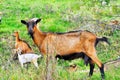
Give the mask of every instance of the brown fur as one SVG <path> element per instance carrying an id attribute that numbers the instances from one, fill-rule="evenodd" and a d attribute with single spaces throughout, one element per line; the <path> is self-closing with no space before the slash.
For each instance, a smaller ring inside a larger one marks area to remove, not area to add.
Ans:
<path id="1" fill-rule="evenodd" d="M 34 36 L 33 40 L 35 44 L 36 44 L 40 51 L 43 55 L 48 53 L 49 54 L 55 53 L 59 55 L 65 55 L 74 53 L 83 52 L 89 57 L 100 67 L 102 66 L 102 64 L 99 60 L 96 55 L 95 44 L 97 37 L 96 35 L 88 31 L 81 31 L 70 33 L 61 34 L 49 33 L 44 33 L 40 31 L 37 27 L 37 23 L 35 26 L 34 24 L 33 31 L 33 38 Z"/>
<path id="2" fill-rule="evenodd" d="M 94 69 L 94 63 L 96 63 L 100 69 L 102 78 L 104 78 L 104 69 L 103 69 L 104 67 L 100 60 L 98 58 L 96 54 L 95 44 L 97 39 L 97 36 L 94 34 L 88 31 L 77 31 L 59 34 L 55 33 L 44 33 L 40 31 L 37 27 L 37 23 L 42 19 L 34 20 L 33 19 L 29 21 L 28 22 L 23 20 L 21 20 L 22 23 L 26 25 L 27 25 L 28 31 L 30 34 L 35 44 L 36 44 L 40 51 L 43 55 L 48 54 L 53 54 L 60 55 L 62 56 L 71 54 L 75 53 L 79 53 L 78 54 L 82 52 L 83 53 L 88 56 L 91 60 L 88 62 L 91 64 L 90 69 L 90 74 L 91 76 L 93 72 L 92 69 Z M 35 25 L 31 27 L 31 23 L 35 24 Z"/>
<path id="3" fill-rule="evenodd" d="M 37 46 L 39 46 L 39 49 L 43 55 L 44 54 L 49 53 L 49 54 L 54 53 L 61 55 L 65 55 L 79 52 L 83 52 L 86 53 L 87 57 L 88 55 L 100 68 L 102 65 L 100 61 L 99 61 L 96 55 L 95 45 L 96 37 L 97 39 L 96 35 L 95 35 L 92 33 L 86 31 L 82 31 L 82 32 L 73 33 L 60 35 L 59 34 L 47 33 L 46 36 L 43 37 L 43 39 L 39 39 L 37 38 L 39 37 L 34 37 L 34 41 Z M 34 33 L 34 35 L 39 36 L 40 36 L 39 38 L 42 38 L 41 35 L 44 36 L 41 33 L 43 33 L 39 31 L 40 33 L 40 34 L 37 34 L 37 29 Z M 35 42 L 38 42 L 38 39 L 39 41 L 39 44 Z"/>
<path id="4" fill-rule="evenodd" d="M 19 33 L 18 32 L 14 32 L 13 37 L 14 35 L 16 39 L 15 42 L 15 49 L 19 49 L 18 48 L 22 49 L 22 54 L 28 53 L 30 53 L 28 52 L 33 53 L 33 51 L 31 47 L 24 41 L 19 38 Z"/>

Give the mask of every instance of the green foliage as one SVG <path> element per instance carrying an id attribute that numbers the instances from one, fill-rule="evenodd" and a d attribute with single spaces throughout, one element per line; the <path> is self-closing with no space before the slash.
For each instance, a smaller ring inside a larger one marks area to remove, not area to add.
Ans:
<path id="1" fill-rule="evenodd" d="M 105 0 L 107 3 L 107 5 L 102 6 L 100 2 L 104 0 L 0 0 L 0 14 L 1 12 L 0 17 L 2 17 L 2 21 L 0 24 L 0 80 L 45 80 L 45 78 L 46 60 L 42 59 L 39 60 L 40 64 L 39 63 L 39 68 L 37 71 L 35 68 L 32 64 L 30 66 L 29 64 L 29 69 L 24 68 L 22 70 L 18 61 L 13 61 L 12 58 L 13 54 L 12 50 L 14 49 L 14 43 L 15 39 L 12 35 L 14 31 L 19 31 L 20 35 L 20 39 L 21 38 L 27 41 L 31 46 L 35 52 L 39 54 L 39 50 L 38 49 L 34 44 L 31 38 L 27 34 L 27 30 L 25 25 L 21 24 L 20 20 L 24 19 L 28 19 L 36 17 L 41 18 L 43 20 L 39 23 L 39 27 L 42 31 L 47 32 L 63 32 L 75 29 L 82 26 L 89 25 L 90 25 L 96 22 L 92 21 L 93 20 L 100 20 L 101 22 L 108 21 L 115 19 L 119 21 L 120 21 L 120 18 L 114 16 L 118 16 L 120 12 L 119 4 L 120 2 L 119 0 Z M 75 60 L 71 61 L 67 61 L 61 60 L 59 61 L 53 65 L 53 74 L 54 80 L 100 80 L 100 75 L 99 71 L 94 72 L 94 74 L 91 78 L 87 77 L 88 73 L 88 72 L 85 73 L 81 71 L 84 70 L 89 70 L 89 66 L 84 66 L 84 62 L 80 59 Z M 96 34 L 99 36 L 106 36 L 108 37 L 111 44 L 112 45 L 105 45 L 101 43 L 98 44 L 97 49 L 97 54 L 99 58 L 103 63 L 109 61 L 109 60 L 113 60 L 119 57 L 120 48 L 119 43 L 120 45 L 120 31 L 118 30 L 114 30 L 111 34 L 111 30 L 104 30 L 106 24 L 98 24 L 99 27 L 103 27 L 101 32 Z M 120 67 L 111 67 L 110 70 L 106 71 L 106 80 L 118 80 L 120 79 L 119 74 L 120 76 Z M 67 66 L 71 65 L 72 64 L 77 64 L 77 71 L 73 72 L 69 72 L 66 67 Z M 90 21 L 92 22 L 87 22 L 87 20 L 92 20 Z M 98 69 L 96 65 L 95 69 Z M 111 26 L 114 27 L 116 26 Z"/>

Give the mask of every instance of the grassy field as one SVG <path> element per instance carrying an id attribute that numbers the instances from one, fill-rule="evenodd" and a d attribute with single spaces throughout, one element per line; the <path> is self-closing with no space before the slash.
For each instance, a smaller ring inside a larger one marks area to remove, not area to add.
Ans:
<path id="1" fill-rule="evenodd" d="M 88 30 L 95 33 L 100 37 L 104 36 L 108 37 L 111 44 L 112 45 L 107 45 L 100 43 L 97 47 L 97 54 L 100 60 L 104 63 L 111 60 L 117 59 L 120 55 L 120 30 L 115 28 L 118 28 L 120 25 L 109 25 L 112 20 L 116 20 L 120 21 L 120 0 L 104 0 L 108 3 L 106 5 L 102 5 L 101 2 L 102 0 L 0 0 L 0 17 L 2 17 L 2 19 L 0 23 L 0 80 L 45 80 L 46 64 L 46 60 L 44 59 L 39 59 L 39 68 L 40 69 L 36 70 L 33 65 L 29 65 L 28 69 L 24 68 L 22 70 L 18 61 L 13 61 L 12 58 L 15 40 L 13 36 L 12 35 L 14 31 L 19 31 L 20 35 L 20 37 L 28 42 L 32 47 L 35 52 L 39 54 L 39 50 L 38 49 L 33 42 L 31 38 L 27 34 L 27 30 L 25 26 L 19 22 L 23 19 L 27 20 L 28 19 L 35 18 L 33 17 L 41 18 L 42 20 L 39 24 L 40 31 L 41 30 L 45 32 L 66 32 L 66 31 L 82 29 Z M 53 71 L 52 74 L 53 80 L 101 80 L 99 71 L 94 72 L 93 76 L 90 78 L 86 76 L 88 76 L 88 72 L 82 72 L 82 70 L 89 70 L 89 66 L 86 67 L 81 59 L 76 59 L 78 60 L 69 61 L 65 61 L 61 60 L 57 62 L 56 61 L 52 67 Z M 106 76 L 106 80 L 120 80 L 120 66 L 115 67 L 113 66 L 115 65 L 111 66 L 109 70 L 105 71 Z M 76 64 L 77 66 L 77 71 L 73 72 L 67 71 L 69 70 L 65 67 L 70 65 L 71 64 Z M 94 69 L 98 69 L 97 65 Z"/>

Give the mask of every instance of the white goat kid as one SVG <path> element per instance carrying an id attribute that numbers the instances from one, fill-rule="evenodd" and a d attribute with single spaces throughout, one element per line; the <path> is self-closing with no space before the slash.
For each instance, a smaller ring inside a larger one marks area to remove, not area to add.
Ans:
<path id="1" fill-rule="evenodd" d="M 32 62 L 35 66 L 35 67 L 39 68 L 38 67 L 37 59 L 43 56 L 35 54 L 32 53 L 22 54 L 21 55 L 22 50 L 18 48 L 17 50 L 18 58 L 22 68 L 23 68 L 23 64 L 28 62 Z"/>

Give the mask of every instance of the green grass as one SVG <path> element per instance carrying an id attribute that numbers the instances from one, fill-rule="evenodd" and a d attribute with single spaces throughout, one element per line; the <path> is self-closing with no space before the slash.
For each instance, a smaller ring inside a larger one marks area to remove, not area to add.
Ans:
<path id="1" fill-rule="evenodd" d="M 2 21 L 0 24 L 0 80 L 45 80 L 45 76 L 46 62 L 44 59 L 40 60 L 39 68 L 37 71 L 32 64 L 31 66 L 30 64 L 29 69 L 23 68 L 25 69 L 21 69 L 20 64 L 16 61 L 12 61 L 11 59 L 13 54 L 12 50 L 14 49 L 14 38 L 12 35 L 14 31 L 19 31 L 20 35 L 20 39 L 21 38 L 27 41 L 32 47 L 35 52 L 39 54 L 39 50 L 38 49 L 34 44 L 31 38 L 27 35 L 27 31 L 26 26 L 19 22 L 23 19 L 27 20 L 28 19 L 36 17 L 38 18 L 42 18 L 42 20 L 39 24 L 41 30 L 45 32 L 63 32 L 71 30 L 78 29 L 85 26 L 93 24 L 97 24 L 96 21 L 91 21 L 94 20 L 98 20 L 107 24 L 112 20 L 116 20 L 120 21 L 120 18 L 115 16 L 118 16 L 120 12 L 120 7 L 119 9 L 120 1 L 118 0 L 112 0 L 107 4 L 109 5 L 102 6 L 100 2 L 100 0 L 19 0 L 0 0 L 0 11 L 3 14 L 0 14 L 1 18 L 2 16 Z M 84 64 L 82 60 L 65 61 L 60 60 L 62 61 L 59 61 L 53 65 L 53 75 L 52 75 L 54 80 L 101 80 L 99 71 L 95 72 L 94 71 L 94 75 L 91 78 L 87 77 L 89 73 L 82 73 L 81 70 L 88 70 L 90 66 L 84 66 Z M 97 54 L 99 58 L 103 63 L 112 60 L 116 59 L 119 55 L 120 49 L 119 43 L 120 45 L 120 31 L 118 30 L 114 30 L 110 35 L 110 31 L 105 29 L 104 31 L 104 27 L 109 27 L 110 26 L 105 26 L 101 24 L 100 23 L 100 27 L 97 28 L 98 30 L 101 26 L 103 28 L 101 32 L 97 32 L 96 34 L 101 37 L 103 36 L 107 36 L 108 37 L 111 44 L 112 45 L 105 45 L 101 43 L 98 44 L 97 49 Z M 105 72 L 106 74 L 106 80 L 118 80 L 120 79 L 119 74 L 120 76 L 120 67 L 114 68 L 116 67 L 111 67 L 111 69 Z M 65 66 L 69 66 L 71 64 L 77 64 L 78 68 L 76 72 L 69 72 L 65 67 Z M 96 65 L 95 69 L 99 68 Z M 87 20 L 92 20 L 88 22 Z M 89 30 L 89 27 L 88 30 L 91 31 L 92 29 Z M 92 25 L 95 26 L 97 25 Z"/>

